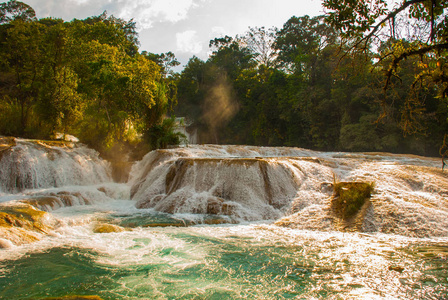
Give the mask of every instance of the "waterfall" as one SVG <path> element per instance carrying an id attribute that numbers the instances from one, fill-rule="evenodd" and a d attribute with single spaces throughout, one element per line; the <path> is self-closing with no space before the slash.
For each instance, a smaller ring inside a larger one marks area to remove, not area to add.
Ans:
<path id="1" fill-rule="evenodd" d="M 0 190 L 5 193 L 16 193 L 28 189 L 33 189 L 53 187 L 58 187 L 70 185 L 88 185 L 111 181 L 110 175 L 110 165 L 105 161 L 100 159 L 97 152 L 84 146 L 60 142 L 49 142 L 18 139 L 14 139 L 14 142 L 0 152 Z"/>
<path id="2" fill-rule="evenodd" d="M 182 117 L 175 118 L 176 126 L 174 130 L 174 131 L 181 134 L 185 136 L 185 139 L 181 139 L 181 145 L 190 144 L 197 144 L 198 142 L 198 138 L 197 129 L 192 127 L 190 123 L 187 123 L 186 119 Z"/>
<path id="3" fill-rule="evenodd" d="M 448 175 L 439 169 L 439 163 L 436 159 L 407 155 L 395 155 L 383 153 L 325 153 L 296 148 L 273 148 L 267 147 L 198 145 L 177 149 L 153 151 L 133 167 L 131 196 L 137 203 L 137 208 L 150 208 L 167 213 L 212 214 L 221 215 L 233 222 L 267 220 L 276 220 L 278 225 L 297 229 L 316 230 L 351 230 L 389 233 L 420 237 L 427 236 L 446 236 L 448 232 Z M 332 186 L 335 178 L 340 181 L 360 181 L 374 183 L 375 192 L 362 211 L 362 215 L 351 224 L 339 218 L 331 208 Z"/>
<path id="4" fill-rule="evenodd" d="M 448 174 L 439 169 L 439 160 L 409 155 L 396 155 L 384 153 L 355 153 L 319 152 L 299 148 L 275 147 L 200 145 L 153 151 L 133 165 L 129 182 L 125 184 L 111 184 L 109 163 L 99 158 L 98 153 L 82 146 L 16 139 L 6 146 L 2 145 L 0 157 L 0 188 L 2 195 L 0 202 L 19 200 L 45 211 L 52 211 L 62 207 L 105 203 L 114 199 L 132 199 L 129 205 L 142 211 L 151 210 L 162 213 L 207 216 L 214 216 L 213 222 L 224 223 L 271 220 L 280 226 L 304 230 L 377 232 L 419 237 L 448 235 Z M 351 182 L 366 182 L 374 184 L 374 193 L 361 208 L 353 220 L 345 220 L 338 215 L 332 205 L 334 181 Z"/>
<path id="5" fill-rule="evenodd" d="M 312 178 L 301 178 L 301 168 L 314 170 L 310 173 L 310 177 L 320 176 L 329 180 L 331 174 L 324 168 L 320 169 L 315 166 L 316 162 L 299 159 L 239 158 L 177 158 L 166 163 L 158 169 L 156 175 L 149 174 L 147 179 L 133 196 L 137 203 L 138 207 L 153 207 L 157 210 L 170 213 L 193 213 L 230 215 L 239 220 L 253 221 L 267 219 L 277 219 L 286 213 L 300 186 Z"/>

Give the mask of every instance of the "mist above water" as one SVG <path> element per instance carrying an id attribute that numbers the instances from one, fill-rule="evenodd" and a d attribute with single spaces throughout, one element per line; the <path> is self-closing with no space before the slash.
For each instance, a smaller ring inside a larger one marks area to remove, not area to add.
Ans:
<path id="1" fill-rule="evenodd" d="M 235 94 L 232 87 L 224 75 L 223 75 L 218 78 L 213 86 L 209 88 L 202 109 L 203 113 L 202 117 L 208 128 L 210 136 L 209 140 L 216 144 L 219 143 L 219 130 L 224 127 L 239 110 L 239 105 L 235 98 Z"/>

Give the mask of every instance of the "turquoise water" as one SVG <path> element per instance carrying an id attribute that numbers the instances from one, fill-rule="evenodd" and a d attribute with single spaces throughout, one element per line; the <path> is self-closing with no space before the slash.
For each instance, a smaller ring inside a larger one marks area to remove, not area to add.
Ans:
<path id="1" fill-rule="evenodd" d="M 91 222 L 75 226 L 71 225 L 60 231 L 58 236 L 49 237 L 13 255 L 14 249 L 2 251 L 4 259 L 0 261 L 0 299 L 38 299 L 49 297 L 72 295 L 97 295 L 105 299 L 395 299 L 442 299 L 448 296 L 448 242 L 442 239 L 412 239 L 398 236 L 382 235 L 368 235 L 356 233 L 315 232 L 284 229 L 268 224 L 220 225 L 206 225 L 183 227 L 134 227 L 125 232 L 98 234 L 91 232 Z M 100 218 L 107 219 L 115 218 L 116 223 L 141 223 L 151 212 L 143 214 L 109 214 Z M 164 215 L 154 213 L 154 220 L 160 223 Z"/>

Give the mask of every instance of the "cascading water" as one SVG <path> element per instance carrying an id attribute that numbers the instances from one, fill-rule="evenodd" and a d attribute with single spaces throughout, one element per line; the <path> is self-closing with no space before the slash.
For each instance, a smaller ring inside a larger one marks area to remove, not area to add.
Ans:
<path id="1" fill-rule="evenodd" d="M 110 181 L 108 163 L 98 158 L 98 154 L 92 150 L 85 147 L 69 147 L 71 146 L 57 147 L 51 146 L 41 141 L 31 141 L 15 139 L 14 143 L 2 151 L 1 157 L 0 180 L 0 190 L 7 193 L 14 193 L 22 191 L 26 189 L 33 189 L 71 185 L 86 185 Z"/>
<path id="2" fill-rule="evenodd" d="M 109 166 L 93 151 L 82 146 L 64 147 L 22 140 L 6 145 L 0 145 L 0 248 L 0 299 L 38 299 L 78 295 L 96 295 L 104 299 L 417 299 L 442 299 L 448 295 L 448 175 L 440 170 L 440 161 L 431 158 L 374 153 L 325 153 L 296 148 L 203 145 L 151 152 L 133 166 L 128 184 L 112 183 Z M 374 183 L 374 193 L 352 221 L 343 220 L 332 207 L 334 181 Z"/>
<path id="3" fill-rule="evenodd" d="M 155 151 L 150 153 L 140 162 L 134 166 L 132 182 L 132 197 L 140 208 L 153 208 L 158 211 L 170 213 L 193 213 L 227 215 L 235 222 L 244 221 L 271 220 L 281 219 L 276 224 L 294 228 L 312 230 L 338 230 L 338 222 L 331 208 L 330 202 L 333 191 L 331 187 L 335 178 L 342 181 L 357 181 L 372 182 L 375 186 L 375 192 L 370 200 L 371 204 L 363 218 L 360 230 L 366 232 L 384 232 L 419 237 L 448 235 L 448 175 L 439 169 L 439 160 L 410 156 L 400 156 L 380 153 L 374 154 L 322 153 L 294 148 L 243 147 L 235 146 L 198 146 L 191 148 Z"/>

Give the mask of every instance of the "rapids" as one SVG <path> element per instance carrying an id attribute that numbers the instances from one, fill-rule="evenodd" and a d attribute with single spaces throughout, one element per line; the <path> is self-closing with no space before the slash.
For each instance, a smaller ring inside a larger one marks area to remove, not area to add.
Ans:
<path id="1" fill-rule="evenodd" d="M 0 145 L 0 249 L 0 299 L 36 299 L 80 295 L 96 295 L 104 299 L 441 299 L 448 296 L 448 175 L 440 170 L 440 161 L 432 158 L 382 153 L 327 153 L 295 148 L 202 145 L 150 152 L 133 166 L 127 183 L 112 183 L 111 168 L 96 152 L 81 145 L 12 139 L 2 139 Z M 352 220 L 343 220 L 332 210 L 333 184 L 339 182 L 359 181 L 373 183 L 375 191 Z"/>

